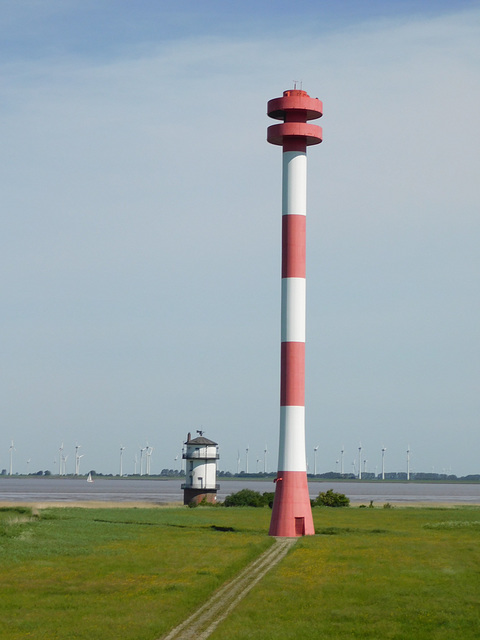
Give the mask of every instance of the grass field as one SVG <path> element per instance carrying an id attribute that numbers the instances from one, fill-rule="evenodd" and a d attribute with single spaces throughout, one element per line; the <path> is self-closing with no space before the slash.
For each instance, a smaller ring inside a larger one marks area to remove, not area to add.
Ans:
<path id="1" fill-rule="evenodd" d="M 23 508 L 0 509 L 0 638 L 7 640 L 34 639 L 157 640 L 199 606 L 212 592 L 273 543 L 267 535 L 270 509 L 232 508 L 182 508 L 118 509 L 48 508 L 36 514 Z M 412 640 L 475 639 L 480 638 L 480 508 L 433 508 L 351 509 L 313 509 L 317 536 L 300 539 L 288 556 L 261 581 L 213 635 L 211 640 L 327 638 L 331 640 L 359 638 Z"/>
<path id="2" fill-rule="evenodd" d="M 281 565 L 265 577 L 257 589 L 242 602 L 212 639 L 246 640 L 283 638 L 282 640 L 304 638 L 343 640 L 355 638 L 413 640 L 467 640 L 480 638 L 480 509 L 454 509 L 325 509 L 314 509 L 316 530 L 320 535 L 301 539 Z"/>
<path id="3" fill-rule="evenodd" d="M 185 615 L 200 605 L 212 591 L 237 572 L 272 543 L 265 535 L 256 513 L 243 513 L 238 524 L 227 509 L 82 509 L 58 508 L 42 511 L 38 517 L 16 511 L 0 510 L 0 638 L 11 640 L 30 638 L 50 640 L 70 638 L 96 640 L 156 639 L 182 620 Z M 236 531 L 221 530 L 234 525 Z"/>

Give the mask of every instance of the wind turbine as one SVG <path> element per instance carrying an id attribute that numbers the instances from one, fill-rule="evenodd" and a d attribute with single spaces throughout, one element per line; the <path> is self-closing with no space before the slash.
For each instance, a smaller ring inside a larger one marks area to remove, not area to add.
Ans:
<path id="1" fill-rule="evenodd" d="M 246 451 L 246 472 L 248 475 L 248 457 L 249 451 L 249 447 L 247 444 Z"/>
<path id="2" fill-rule="evenodd" d="M 123 452 L 125 449 L 124 445 L 123 447 L 122 445 L 120 448 L 120 477 L 123 477 Z"/>
<path id="3" fill-rule="evenodd" d="M 135 454 L 134 459 L 134 475 L 138 474 L 137 473 L 137 454 Z"/>
<path id="4" fill-rule="evenodd" d="M 13 452 L 17 450 L 15 449 L 14 445 L 14 441 L 12 440 L 9 448 L 10 458 L 9 475 L 12 476 L 13 470 Z"/>
<path id="5" fill-rule="evenodd" d="M 75 475 L 80 475 L 80 459 L 85 456 L 82 454 L 77 456 L 76 455 L 75 468 Z"/>
<path id="6" fill-rule="evenodd" d="M 62 453 L 62 460 L 63 470 L 62 475 L 67 475 L 66 470 L 66 462 L 69 456 L 69 454 L 68 453 L 65 457 Z"/>
<path id="7" fill-rule="evenodd" d="M 146 451 L 146 475 L 150 476 L 151 468 L 151 456 L 153 452 L 153 447 L 150 447 L 147 442 Z"/>
<path id="8" fill-rule="evenodd" d="M 146 447 L 144 448 L 140 448 L 140 476 L 144 475 L 143 474 L 143 454 L 146 449 Z"/>
<path id="9" fill-rule="evenodd" d="M 408 444 L 407 449 L 407 481 L 410 480 L 410 448 Z"/>
<path id="10" fill-rule="evenodd" d="M 317 472 L 317 452 L 319 447 L 318 445 L 314 447 L 314 476 L 316 476 Z"/>
<path id="11" fill-rule="evenodd" d="M 240 451 L 238 448 L 237 453 L 237 475 L 239 474 L 240 470 Z"/>
<path id="12" fill-rule="evenodd" d="M 267 467 L 267 446 L 265 443 L 264 456 L 264 473 L 266 473 Z"/>
<path id="13" fill-rule="evenodd" d="M 387 447 L 383 446 L 381 452 L 382 450 L 382 480 L 385 480 L 385 456 L 386 448 Z"/>
<path id="14" fill-rule="evenodd" d="M 63 442 L 62 442 L 59 449 L 59 475 L 62 475 L 62 462 L 64 446 Z"/>
<path id="15" fill-rule="evenodd" d="M 344 446 L 343 444 L 341 449 L 340 466 L 341 464 L 340 472 L 343 477 L 344 473 Z"/>
<path id="16" fill-rule="evenodd" d="M 75 447 L 75 475 L 78 476 L 79 474 L 79 465 L 80 457 L 84 457 L 83 456 L 79 456 L 78 451 L 80 447 L 81 449 L 81 445 L 76 444 Z"/>
<path id="17" fill-rule="evenodd" d="M 359 466 L 358 479 L 361 480 L 362 478 L 361 459 L 362 446 L 360 442 L 358 450 L 359 452 Z"/>

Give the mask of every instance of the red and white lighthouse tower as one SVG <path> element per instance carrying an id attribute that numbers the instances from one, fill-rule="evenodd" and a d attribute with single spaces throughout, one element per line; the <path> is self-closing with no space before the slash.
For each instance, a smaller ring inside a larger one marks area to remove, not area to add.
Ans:
<path id="1" fill-rule="evenodd" d="M 283 147 L 282 214 L 282 280 L 281 323 L 281 380 L 279 456 L 275 496 L 269 534 L 273 536 L 289 537 L 314 534 L 314 529 L 306 473 L 305 430 L 305 332 L 306 298 L 306 178 L 307 170 L 306 147 L 322 142 L 322 128 L 307 121 L 321 117 L 323 108 L 320 100 L 310 97 L 305 91 L 294 89 L 283 92 L 283 96 L 269 101 L 267 108 L 268 116 L 284 122 L 268 127 L 267 142 Z"/>

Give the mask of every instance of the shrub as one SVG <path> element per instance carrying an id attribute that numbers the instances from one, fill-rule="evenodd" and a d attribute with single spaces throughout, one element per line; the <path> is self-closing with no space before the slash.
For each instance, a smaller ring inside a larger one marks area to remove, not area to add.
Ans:
<path id="1" fill-rule="evenodd" d="M 244 489 L 240 491 L 227 496 L 225 499 L 224 504 L 225 507 L 242 506 L 264 507 L 266 503 L 264 498 L 259 492 L 252 490 L 248 489 Z"/>
<path id="2" fill-rule="evenodd" d="M 313 500 L 313 506 L 341 507 L 348 507 L 350 503 L 350 499 L 344 494 L 334 492 L 330 489 L 325 492 L 320 492 L 318 496 L 314 502 Z"/>
<path id="3" fill-rule="evenodd" d="M 264 492 L 262 495 L 264 502 L 264 504 L 270 506 L 268 507 L 273 508 L 273 504 L 275 495 L 275 492 Z"/>

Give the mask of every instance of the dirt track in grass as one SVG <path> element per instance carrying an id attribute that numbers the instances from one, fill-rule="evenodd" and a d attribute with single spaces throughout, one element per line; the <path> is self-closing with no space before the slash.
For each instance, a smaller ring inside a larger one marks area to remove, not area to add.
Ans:
<path id="1" fill-rule="evenodd" d="M 271 547 L 242 571 L 232 580 L 219 589 L 204 605 L 182 623 L 160 640 L 190 640 L 194 638 L 198 640 L 206 640 L 235 607 L 262 578 L 265 574 L 285 557 L 292 545 L 296 542 L 297 538 L 277 538 Z"/>

